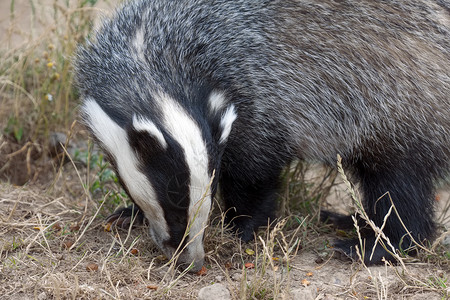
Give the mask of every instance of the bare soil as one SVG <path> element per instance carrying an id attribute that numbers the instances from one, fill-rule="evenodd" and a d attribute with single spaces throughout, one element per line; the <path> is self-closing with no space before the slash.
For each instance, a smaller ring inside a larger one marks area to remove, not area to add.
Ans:
<path id="1" fill-rule="evenodd" d="M 333 239 L 340 237 L 343 233 L 324 226 L 316 227 L 313 219 L 296 226 L 292 216 L 284 227 L 270 231 L 261 230 L 255 242 L 243 244 L 235 237 L 222 228 L 221 217 L 216 205 L 210 227 L 206 229 L 205 248 L 207 254 L 206 275 L 184 274 L 173 268 L 152 243 L 145 226 L 139 226 L 128 232 L 114 228 L 109 232 L 105 230 L 104 218 L 115 208 L 113 203 L 101 203 L 105 195 L 93 195 L 83 188 L 96 180 L 96 174 L 81 163 L 73 164 L 69 162 L 60 167 L 60 161 L 43 154 L 32 169 L 39 170 L 39 175 L 21 187 L 5 182 L 0 183 L 0 299 L 11 299 L 196 299 L 200 288 L 219 282 L 226 286 L 234 299 L 446 299 L 448 292 L 449 262 L 438 255 L 423 253 L 417 258 L 406 258 L 406 267 L 387 265 L 366 268 L 359 263 L 337 257 L 330 247 Z M 347 204 L 335 197 L 336 193 L 346 194 L 338 185 L 328 198 L 344 211 Z M 438 245 L 434 252 L 439 253 L 450 250 L 448 245 Z M 448 201 L 448 192 L 440 192 L 439 204 Z M 255 268 L 246 268 L 245 263 L 253 263 Z M 118 189 L 109 183 L 106 189 Z M 288 247 L 292 252 L 286 255 Z M 8 154 L 1 152 L 0 157 Z"/>

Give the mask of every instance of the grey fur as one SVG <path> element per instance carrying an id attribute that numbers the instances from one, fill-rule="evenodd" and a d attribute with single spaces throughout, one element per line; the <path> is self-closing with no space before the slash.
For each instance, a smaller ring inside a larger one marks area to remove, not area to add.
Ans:
<path id="1" fill-rule="evenodd" d="M 150 101 L 152 94 L 161 90 L 182 102 L 189 114 L 201 124 L 207 117 L 197 107 L 197 86 L 206 86 L 224 93 L 228 101 L 235 105 L 238 114 L 223 154 L 212 158 L 223 169 L 219 180 L 237 182 L 248 185 L 276 178 L 281 167 L 295 157 L 319 160 L 334 166 L 337 154 L 342 155 L 345 166 L 361 181 L 387 176 L 395 177 L 395 169 L 401 174 L 394 188 L 399 194 L 413 192 L 419 195 L 404 195 L 397 206 L 413 218 L 424 218 L 415 228 L 414 220 L 407 221 L 421 238 L 432 238 L 434 230 L 431 194 L 433 182 L 448 175 L 450 158 L 450 5 L 445 1 L 420 0 L 390 1 L 287 0 L 283 1 L 167 0 L 141 0 L 126 4 L 110 19 L 105 21 L 95 38 L 79 49 L 76 64 L 76 78 L 82 97 L 92 97 L 111 114 L 122 127 L 127 125 L 133 113 L 159 118 L 159 108 Z M 237 225 L 245 235 L 260 225 L 256 223 Z M 392 224 L 392 236 L 397 240 L 404 230 Z M 238 206 L 257 207 L 257 199 L 246 204 L 234 203 Z M 418 182 L 425 182 L 423 189 L 413 190 Z"/>

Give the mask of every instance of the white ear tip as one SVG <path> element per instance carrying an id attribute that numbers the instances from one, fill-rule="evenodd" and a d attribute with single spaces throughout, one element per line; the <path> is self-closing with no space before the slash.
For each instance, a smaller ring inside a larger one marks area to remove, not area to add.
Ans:
<path id="1" fill-rule="evenodd" d="M 222 116 L 221 120 L 220 125 L 222 132 L 219 142 L 221 144 L 225 142 L 227 140 L 232 128 L 232 124 L 233 124 L 237 117 L 236 109 L 235 108 L 234 104 L 231 104 L 226 110 Z"/>

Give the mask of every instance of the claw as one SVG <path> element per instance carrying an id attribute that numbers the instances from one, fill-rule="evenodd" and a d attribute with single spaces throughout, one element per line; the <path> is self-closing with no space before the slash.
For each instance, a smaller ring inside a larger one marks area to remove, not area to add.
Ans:
<path id="1" fill-rule="evenodd" d="M 127 229 L 132 225 L 142 224 L 144 217 L 142 213 L 138 207 L 134 205 L 125 208 L 121 208 L 117 210 L 112 214 L 106 218 L 106 223 L 111 225 L 109 226 L 115 226 L 120 228 Z"/>

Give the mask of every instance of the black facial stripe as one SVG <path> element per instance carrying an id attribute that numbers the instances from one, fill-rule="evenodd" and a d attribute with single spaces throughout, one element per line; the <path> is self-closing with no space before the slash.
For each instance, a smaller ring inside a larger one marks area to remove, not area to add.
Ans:
<path id="1" fill-rule="evenodd" d="M 135 151 L 140 161 L 140 169 L 146 176 L 154 189 L 157 200 L 162 207 L 169 231 L 170 239 L 164 242 L 174 248 L 178 247 L 185 233 L 188 222 L 190 198 L 190 172 L 185 157 L 184 151 L 178 142 L 177 142 L 168 135 L 165 136 L 168 146 L 165 150 L 155 138 L 145 131 L 137 131 L 133 128 L 128 129 L 128 137 L 130 140 L 130 144 Z M 187 237 L 184 241 L 184 244 L 188 241 Z"/>

